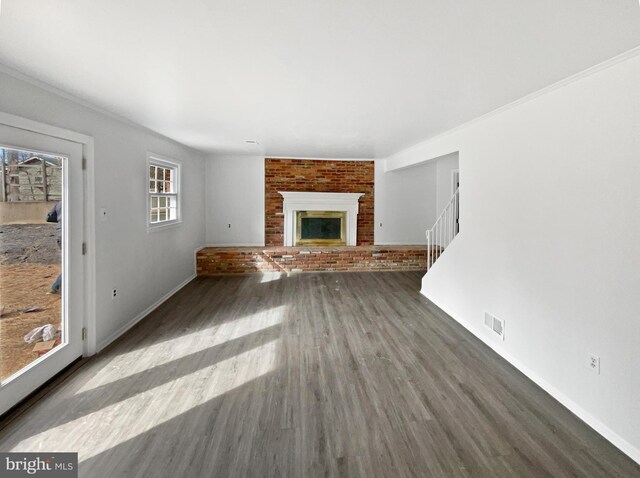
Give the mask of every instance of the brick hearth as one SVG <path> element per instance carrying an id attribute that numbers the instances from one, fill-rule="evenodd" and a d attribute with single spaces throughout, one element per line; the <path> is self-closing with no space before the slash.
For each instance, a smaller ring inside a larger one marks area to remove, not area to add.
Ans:
<path id="1" fill-rule="evenodd" d="M 426 245 L 414 246 L 366 246 L 342 247 L 205 247 L 196 254 L 197 266 L 197 274 L 201 276 L 227 274 L 238 274 L 262 272 L 287 272 L 350 271 L 426 271 Z"/>

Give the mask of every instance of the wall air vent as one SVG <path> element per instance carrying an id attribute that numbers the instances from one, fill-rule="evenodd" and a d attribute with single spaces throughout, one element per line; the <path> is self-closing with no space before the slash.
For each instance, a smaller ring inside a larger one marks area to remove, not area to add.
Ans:
<path id="1" fill-rule="evenodd" d="M 505 324 L 504 320 L 498 318 L 492 315 L 485 311 L 484 322 L 485 326 L 492 330 L 496 334 L 503 340 L 505 339 Z"/>

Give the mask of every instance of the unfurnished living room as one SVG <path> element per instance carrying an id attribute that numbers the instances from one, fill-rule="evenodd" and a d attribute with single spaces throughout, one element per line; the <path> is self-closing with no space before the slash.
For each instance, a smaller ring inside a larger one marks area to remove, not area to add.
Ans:
<path id="1" fill-rule="evenodd" d="M 640 477 L 640 5 L 638 0 L 395 0 L 234 0 L 159 0 L 99 1 L 1 0 L 0 9 L 0 477 L 487 477 Z"/>

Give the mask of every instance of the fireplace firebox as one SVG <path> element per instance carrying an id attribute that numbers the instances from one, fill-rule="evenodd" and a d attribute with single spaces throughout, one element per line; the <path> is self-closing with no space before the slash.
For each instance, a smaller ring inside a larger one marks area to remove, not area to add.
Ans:
<path id="1" fill-rule="evenodd" d="M 346 245 L 346 212 L 342 211 L 296 211 L 296 246 L 313 245 Z"/>

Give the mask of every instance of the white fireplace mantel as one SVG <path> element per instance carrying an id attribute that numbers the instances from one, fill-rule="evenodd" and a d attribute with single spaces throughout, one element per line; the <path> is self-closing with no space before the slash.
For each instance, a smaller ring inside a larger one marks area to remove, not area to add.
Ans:
<path id="1" fill-rule="evenodd" d="M 296 211 L 337 211 L 346 213 L 346 245 L 355 247 L 357 239 L 357 217 L 359 209 L 359 199 L 364 193 L 307 192 L 294 192 L 278 191 L 284 198 L 283 210 L 284 216 L 284 246 L 294 246 L 296 234 Z"/>

